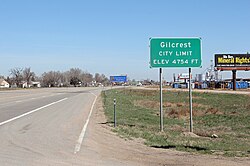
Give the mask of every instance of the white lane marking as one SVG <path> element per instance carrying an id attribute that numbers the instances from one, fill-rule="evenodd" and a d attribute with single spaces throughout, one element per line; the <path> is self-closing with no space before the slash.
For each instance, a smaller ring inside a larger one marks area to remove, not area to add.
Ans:
<path id="1" fill-rule="evenodd" d="M 29 96 L 32 96 L 33 94 L 16 95 L 16 96 L 0 96 L 0 98 L 9 99 L 11 98 L 25 97 L 28 98 Z M 48 92 L 44 92 L 39 94 L 43 94 Z M 8 93 L 8 94 L 13 95 L 13 93 Z M 2 92 L 1 94 L 3 94 Z M 6 94 L 7 94 L 7 93 Z"/>
<path id="2" fill-rule="evenodd" d="M 43 96 L 41 97 L 33 98 L 25 100 L 20 100 L 7 103 L 1 104 L 0 105 L 1 106 L 10 105 L 8 104 L 13 104 L 13 102 L 18 103 L 24 102 L 37 99 L 49 97 L 51 96 Z M 61 92 L 60 94 L 62 94 Z M 58 93 L 58 95 L 59 95 L 59 94 Z"/>
<path id="3" fill-rule="evenodd" d="M 90 118 L 93 111 L 93 110 L 97 97 L 98 96 L 93 93 L 91 91 L 90 93 L 95 96 L 95 98 L 92 104 L 91 109 L 90 111 L 87 119 L 82 130 L 78 139 L 75 147 L 74 154 L 75 154 L 80 151 L 81 145 L 86 132 L 86 131 Z"/>
<path id="4" fill-rule="evenodd" d="M 58 103 L 63 101 L 67 99 L 68 98 L 64 98 L 64 99 L 59 100 L 55 102 L 53 102 L 51 103 L 36 109 L 31 111 L 15 117 L 0 123 L 0 127 L 1 126 L 5 124 L 21 118 L 28 115 L 38 111 L 45 108 Z"/>

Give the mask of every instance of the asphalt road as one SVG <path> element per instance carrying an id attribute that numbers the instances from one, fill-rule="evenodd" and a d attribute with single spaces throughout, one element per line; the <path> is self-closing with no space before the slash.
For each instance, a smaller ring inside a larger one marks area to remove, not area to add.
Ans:
<path id="1" fill-rule="evenodd" d="M 90 116 L 95 102 L 102 89 L 103 88 L 51 88 L 49 89 L 19 90 L 13 91 L 0 91 L 0 165 L 84 165 L 84 160 L 77 154 L 80 152 L 81 144 L 84 138 Z"/>

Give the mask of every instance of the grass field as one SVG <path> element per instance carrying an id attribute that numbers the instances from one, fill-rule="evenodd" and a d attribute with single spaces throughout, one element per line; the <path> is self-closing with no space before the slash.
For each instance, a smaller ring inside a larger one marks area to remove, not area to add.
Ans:
<path id="1" fill-rule="evenodd" d="M 159 127 L 159 91 L 153 90 L 113 89 L 102 93 L 105 112 L 110 125 L 112 125 L 113 119 L 113 99 L 116 98 L 117 104 L 117 127 L 113 130 L 116 132 L 122 137 L 126 139 L 131 139 L 142 138 L 146 145 L 156 148 L 173 148 L 178 150 L 199 153 L 213 154 L 229 156 L 248 157 L 250 156 L 250 96 L 244 95 L 221 94 L 203 93 L 193 93 L 193 107 L 194 135 L 188 133 L 189 129 L 189 107 L 188 102 L 189 100 L 187 92 L 164 91 L 163 94 L 164 120 L 164 132 L 160 132 Z M 210 138 L 214 134 L 218 135 L 218 138 Z"/>

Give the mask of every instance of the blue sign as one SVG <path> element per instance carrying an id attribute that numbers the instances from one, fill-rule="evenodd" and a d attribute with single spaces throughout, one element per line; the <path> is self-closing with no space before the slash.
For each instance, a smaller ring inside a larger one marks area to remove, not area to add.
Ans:
<path id="1" fill-rule="evenodd" d="M 110 76 L 110 81 L 113 82 L 127 82 L 127 76 Z"/>

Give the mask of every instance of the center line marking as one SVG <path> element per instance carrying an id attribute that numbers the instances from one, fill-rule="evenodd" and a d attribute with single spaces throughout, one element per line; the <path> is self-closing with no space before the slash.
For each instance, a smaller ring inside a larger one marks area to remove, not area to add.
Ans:
<path id="1" fill-rule="evenodd" d="M 92 106 L 89 114 L 85 124 L 84 125 L 84 126 L 79 137 L 77 141 L 77 143 L 75 147 L 74 154 L 75 154 L 80 151 L 81 145 L 86 132 L 87 127 L 92 113 L 93 111 L 93 110 L 97 97 L 98 96 L 93 93 L 91 91 L 90 93 L 95 96 L 95 98 L 92 104 Z"/>
<path id="2" fill-rule="evenodd" d="M 0 123 L 0 127 L 1 126 L 5 124 L 21 118 L 28 115 L 38 111 L 45 108 L 58 103 L 63 101 L 67 99 L 68 98 L 65 98 L 58 101 L 54 102 L 53 102 L 49 104 L 36 109 L 31 111 L 15 117 Z"/>

